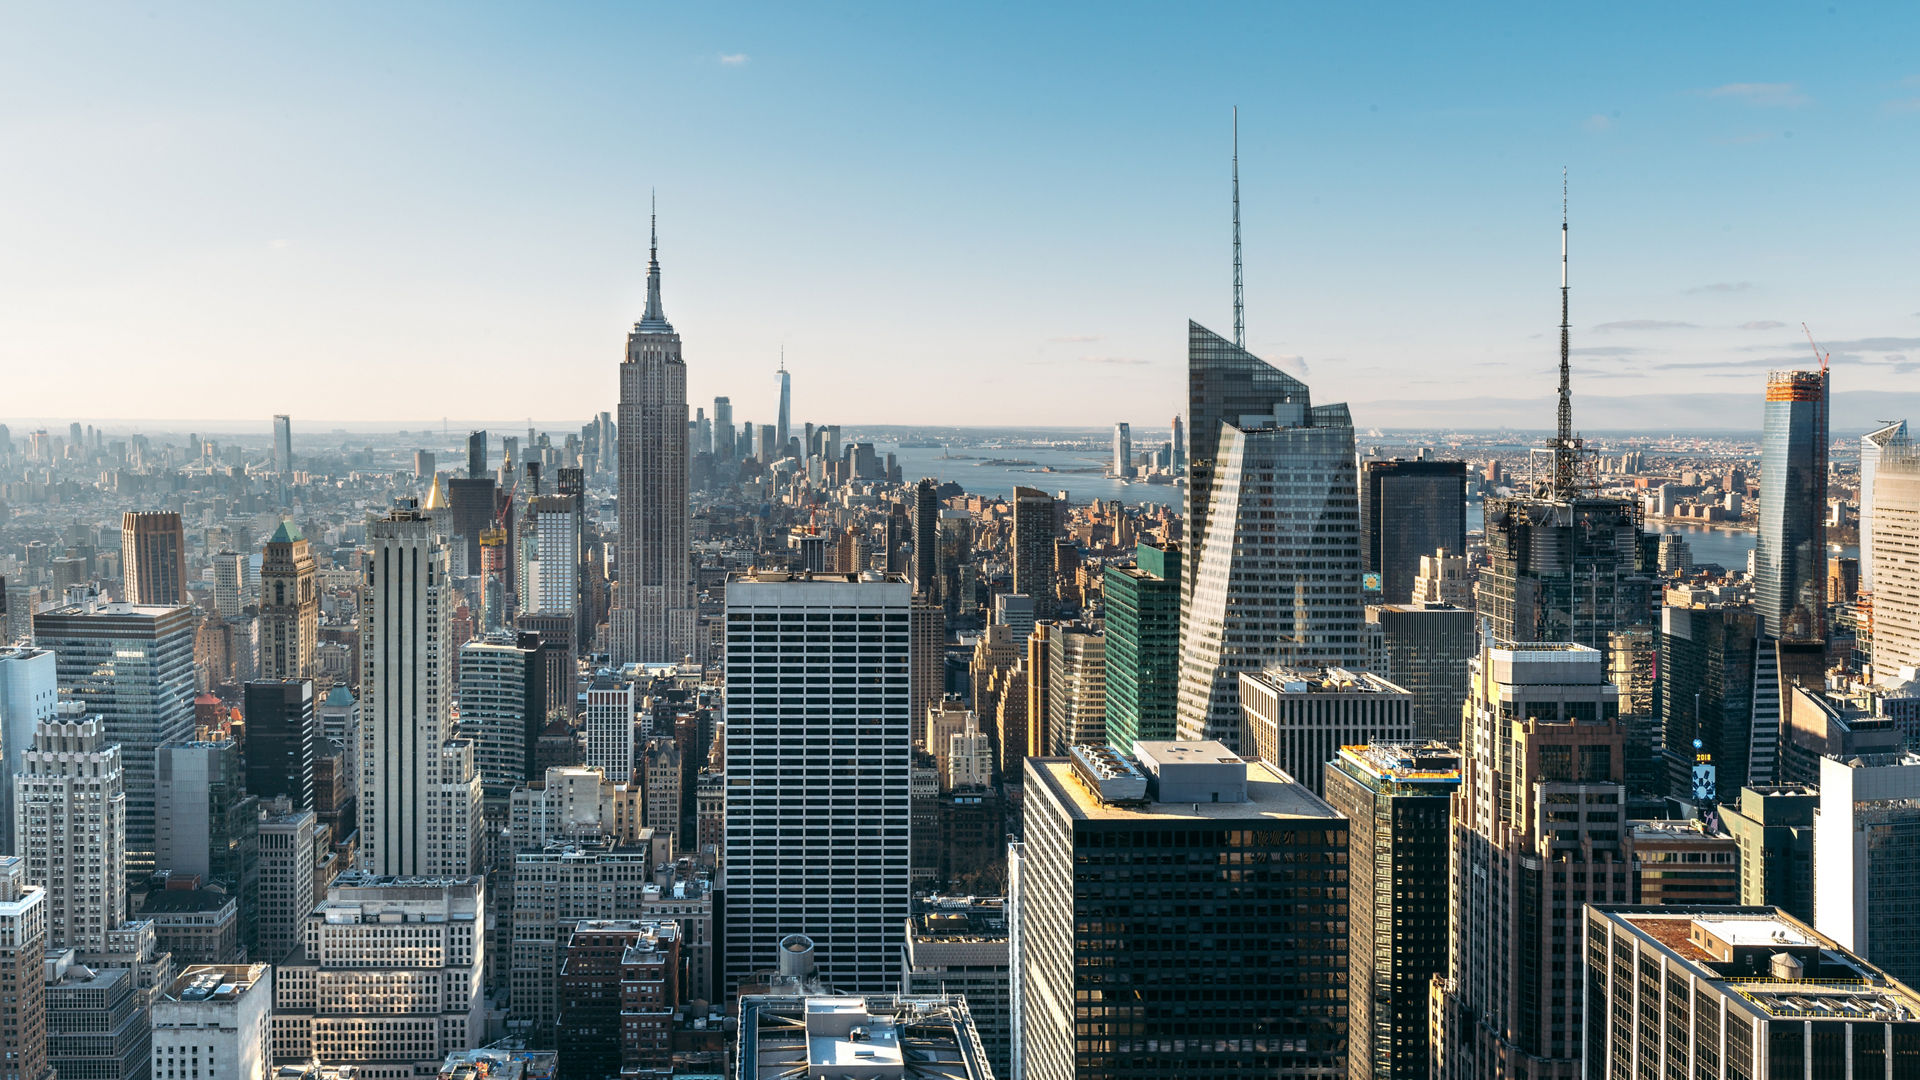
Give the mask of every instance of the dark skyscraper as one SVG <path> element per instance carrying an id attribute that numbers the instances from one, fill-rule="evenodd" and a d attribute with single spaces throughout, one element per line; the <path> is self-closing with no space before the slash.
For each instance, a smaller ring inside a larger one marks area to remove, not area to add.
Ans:
<path id="1" fill-rule="evenodd" d="M 1019 968 L 1014 1008 L 1024 1035 L 1022 1075 L 1029 1080 L 1068 1080 L 1072 1078 L 1339 1077 L 1347 1040 L 1348 822 L 1321 799 L 1264 763 L 1244 761 L 1214 741 L 1146 742 L 1135 756 L 1084 746 L 1067 758 L 1029 758 L 1025 767 L 1024 853 L 1013 900 Z"/>
<path id="2" fill-rule="evenodd" d="M 1043 492 L 1028 487 L 1016 487 L 1013 495 L 1012 566 L 1012 592 L 1033 597 L 1036 619 L 1050 619 L 1055 609 L 1056 577 L 1055 553 L 1056 525 L 1055 499 Z"/>
<path id="3" fill-rule="evenodd" d="M 173 605 L 187 603 L 184 535 L 180 515 L 175 512 L 125 512 L 122 519 L 122 559 L 124 579 L 124 598 L 128 603 L 146 605 Z"/>
<path id="4" fill-rule="evenodd" d="M 1465 463 L 1460 461 L 1395 460 L 1362 463 L 1360 508 L 1363 543 L 1363 570 L 1380 574 L 1379 592 L 1386 603 L 1407 603 L 1423 555 L 1432 556 L 1439 548 L 1456 557 L 1465 554 Z"/>
<path id="5" fill-rule="evenodd" d="M 1570 338 L 1567 263 L 1567 225 L 1563 211 L 1562 242 L 1562 312 L 1557 436 L 1550 440 L 1553 476 L 1543 489 L 1529 496 L 1486 500 L 1484 515 L 1488 562 L 1476 589 L 1476 607 L 1499 643 L 1574 642 L 1607 651 L 1613 632 L 1648 621 L 1650 613 L 1634 604 L 1636 595 L 1644 600 L 1644 589 L 1636 590 L 1631 581 L 1638 564 L 1640 517 L 1635 503 L 1589 495 L 1580 473 L 1583 441 L 1573 433 L 1570 386 Z"/>
<path id="6" fill-rule="evenodd" d="M 313 683 L 304 679 L 247 683 L 244 688 L 246 790 L 264 803 L 282 795 L 289 798 L 295 810 L 312 810 L 314 803 L 314 770 L 319 738 Z"/>
<path id="7" fill-rule="evenodd" d="M 937 535 L 940 507 L 938 495 L 938 481 L 924 477 L 915 487 L 913 536 L 914 552 L 914 586 L 917 596 L 937 601 L 940 597 L 938 574 L 938 542 Z"/>
<path id="8" fill-rule="evenodd" d="M 469 478 L 487 477 L 488 433 L 484 430 L 475 430 L 469 433 L 467 441 L 467 451 L 468 457 L 467 474 Z"/>
<path id="9" fill-rule="evenodd" d="M 1460 758 L 1446 743 L 1403 746 L 1347 746 L 1325 766 L 1326 801 L 1349 820 L 1348 1080 L 1426 1080 L 1429 1074 L 1428 1010 L 1431 979 L 1446 972 L 1450 904 L 1444 884 L 1448 871 L 1451 798 L 1461 785 Z"/>
<path id="10" fill-rule="evenodd" d="M 1772 372 L 1768 378 L 1762 440 L 1760 526 L 1755 558 L 1755 604 L 1769 636 L 1796 641 L 1824 640 L 1826 628 L 1825 592 L 1828 465 L 1828 373 L 1824 370 Z"/>
<path id="11" fill-rule="evenodd" d="M 1657 708 L 1665 735 L 1663 793 L 1678 798 L 1691 798 L 1695 764 L 1712 765 L 1719 795 L 1728 801 L 1737 800 L 1740 789 L 1751 782 L 1750 764 L 1753 754 L 1756 665 L 1763 644 L 1755 611 L 1744 604 L 1695 599 L 1683 589 L 1668 592 L 1659 633 Z M 1778 738 L 1777 723 L 1768 740 Z"/>

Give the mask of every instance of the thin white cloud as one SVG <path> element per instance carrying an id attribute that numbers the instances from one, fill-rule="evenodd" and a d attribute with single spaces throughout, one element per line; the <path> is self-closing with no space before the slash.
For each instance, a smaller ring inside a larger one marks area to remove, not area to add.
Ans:
<path id="1" fill-rule="evenodd" d="M 1760 107 L 1796 107 L 1806 104 L 1810 99 L 1793 83 L 1730 83 L 1705 91 L 1711 97 L 1733 100 Z"/>
<path id="2" fill-rule="evenodd" d="M 1784 328 L 1787 324 L 1772 320 L 1757 320 L 1741 324 L 1737 329 L 1753 331 L 1764 331 Z"/>
<path id="3" fill-rule="evenodd" d="M 1584 123 L 1587 130 L 1596 132 L 1607 131 L 1614 127 L 1614 119 L 1604 114 L 1595 113 L 1589 116 Z"/>
<path id="4" fill-rule="evenodd" d="M 1883 104 L 1884 111 L 1894 113 L 1909 113 L 1920 112 L 1920 97 L 1890 100 Z"/>
<path id="5" fill-rule="evenodd" d="M 1684 329 L 1696 328 L 1696 324 L 1679 321 L 1648 319 L 1632 319 L 1615 321 L 1599 324 L 1593 327 L 1594 331 L 1604 332 L 1620 330 L 1627 331 Z"/>
<path id="6" fill-rule="evenodd" d="M 728 66 L 745 66 L 751 58 L 745 53 L 723 53 L 718 56 L 719 63 Z"/>
<path id="7" fill-rule="evenodd" d="M 1079 343 L 1089 343 L 1101 340 L 1100 335 L 1092 334 L 1075 334 L 1073 335 L 1065 335 L 1053 336 L 1046 339 L 1047 343 L 1054 344 Z"/>

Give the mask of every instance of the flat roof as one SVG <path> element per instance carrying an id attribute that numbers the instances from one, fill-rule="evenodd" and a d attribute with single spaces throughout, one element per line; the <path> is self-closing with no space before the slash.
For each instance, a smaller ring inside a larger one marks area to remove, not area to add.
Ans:
<path id="1" fill-rule="evenodd" d="M 1267 820 L 1277 822 L 1305 819 L 1344 819 L 1327 803 L 1304 786 L 1286 779 L 1265 762 L 1246 762 L 1247 801 L 1238 803 L 1150 803 L 1119 805 L 1104 803 L 1079 780 L 1068 758 L 1028 758 L 1029 766 L 1057 802 L 1066 807 L 1073 820 L 1106 822 L 1235 821 Z"/>

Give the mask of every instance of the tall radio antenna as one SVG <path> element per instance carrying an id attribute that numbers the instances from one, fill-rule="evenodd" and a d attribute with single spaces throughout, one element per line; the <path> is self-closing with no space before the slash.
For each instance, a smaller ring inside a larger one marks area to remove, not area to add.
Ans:
<path id="1" fill-rule="evenodd" d="M 1244 326 L 1244 307 L 1240 225 L 1240 199 L 1238 177 L 1237 131 L 1237 104 L 1233 109 L 1232 204 L 1233 222 L 1233 295 L 1234 339 L 1236 347 L 1245 350 Z"/>

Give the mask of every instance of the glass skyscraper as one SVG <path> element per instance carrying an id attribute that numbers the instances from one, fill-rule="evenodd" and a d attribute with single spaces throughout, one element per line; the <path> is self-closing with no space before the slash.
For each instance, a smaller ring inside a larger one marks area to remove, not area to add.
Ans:
<path id="1" fill-rule="evenodd" d="M 1169 740 L 1174 738 L 1179 666 L 1181 548 L 1176 542 L 1163 547 L 1143 542 L 1138 545 L 1135 567 L 1107 567 L 1103 590 L 1106 602 L 1107 744 L 1127 754 L 1137 740 Z"/>
<path id="2" fill-rule="evenodd" d="M 1360 512 L 1364 542 L 1363 570 L 1380 574 L 1379 590 L 1386 603 L 1408 602 L 1422 555 L 1430 556 L 1441 549 L 1454 556 L 1465 555 L 1465 465 L 1463 461 L 1397 460 L 1368 461 L 1362 466 Z"/>
<path id="3" fill-rule="evenodd" d="M 1756 555 L 1755 600 L 1767 635 L 1788 640 L 1824 640 L 1826 627 L 1826 527 L 1828 468 L 1828 376 L 1824 370 L 1775 372 L 1768 376 L 1762 443 L 1760 525 Z"/>
<path id="4" fill-rule="evenodd" d="M 1238 675 L 1278 664 L 1300 667 L 1359 667 L 1364 663 L 1361 553 L 1353 425 L 1345 404 L 1313 406 L 1307 386 L 1192 323 L 1189 408 L 1194 419 L 1189 502 L 1194 555 L 1182 615 L 1178 726 L 1180 738 L 1218 740 L 1239 751 L 1241 747 Z"/>

